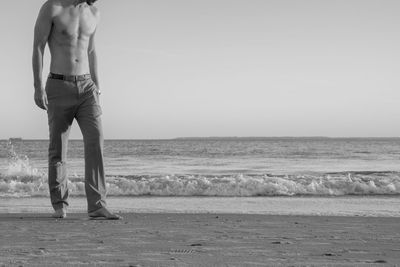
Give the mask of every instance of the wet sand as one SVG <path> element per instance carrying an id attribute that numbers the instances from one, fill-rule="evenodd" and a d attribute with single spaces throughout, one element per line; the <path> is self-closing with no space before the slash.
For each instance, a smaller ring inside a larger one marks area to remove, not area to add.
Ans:
<path id="1" fill-rule="evenodd" d="M 400 263 L 400 218 L 361 217 L 289 216 L 235 214 L 172 214 L 166 213 L 138 214 L 126 213 L 123 221 L 110 221 L 88 220 L 84 213 L 69 214 L 67 219 L 51 219 L 48 214 L 23 214 L 0 214 L 0 264 L 8 266 L 63 266 L 67 265 L 128 266 L 289 266 L 393 266 Z"/>

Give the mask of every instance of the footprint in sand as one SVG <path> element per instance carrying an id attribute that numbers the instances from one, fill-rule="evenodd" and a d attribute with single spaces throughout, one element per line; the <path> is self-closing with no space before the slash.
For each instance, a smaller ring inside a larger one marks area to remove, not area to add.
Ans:
<path id="1" fill-rule="evenodd" d="M 275 241 L 271 242 L 271 244 L 293 244 L 293 242 L 287 241 Z"/>

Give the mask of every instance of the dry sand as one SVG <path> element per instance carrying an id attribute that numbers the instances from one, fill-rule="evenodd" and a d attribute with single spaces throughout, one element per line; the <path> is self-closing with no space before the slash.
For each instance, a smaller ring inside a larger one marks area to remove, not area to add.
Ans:
<path id="1" fill-rule="evenodd" d="M 85 214 L 68 214 L 68 219 L 58 220 L 49 218 L 49 214 L 0 214 L 0 266 L 62 266 L 66 265 L 109 266 L 395 266 L 400 263 L 400 218 L 303 216 L 288 216 L 229 214 L 171 214 L 167 213 L 153 214 L 123 214 L 124 221 L 92 221 L 87 219 Z"/>

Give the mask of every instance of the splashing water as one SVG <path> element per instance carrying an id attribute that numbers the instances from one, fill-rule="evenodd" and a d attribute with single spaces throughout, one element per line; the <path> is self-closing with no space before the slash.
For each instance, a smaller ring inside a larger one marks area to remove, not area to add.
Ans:
<path id="1" fill-rule="evenodd" d="M 27 155 L 20 155 L 16 152 L 13 144 L 10 139 L 7 144 L 7 155 L 8 165 L 4 173 L 0 173 L 0 196 L 11 196 L 16 197 L 41 195 L 45 194 L 48 190 L 47 183 L 47 179 L 45 174 L 32 166 Z"/>
<path id="2" fill-rule="evenodd" d="M 41 175 L 37 169 L 31 166 L 28 156 L 24 155 L 19 155 L 17 154 L 11 141 L 9 141 L 7 145 L 8 153 L 8 167 L 5 173 L 9 176 L 39 176 Z"/>

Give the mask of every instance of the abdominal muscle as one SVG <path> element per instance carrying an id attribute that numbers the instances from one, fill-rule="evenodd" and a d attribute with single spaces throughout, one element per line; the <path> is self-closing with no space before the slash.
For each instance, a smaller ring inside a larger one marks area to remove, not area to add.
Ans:
<path id="1" fill-rule="evenodd" d="M 53 73 L 67 75 L 81 75 L 90 73 L 88 58 L 88 51 L 87 53 L 89 38 L 90 37 L 82 36 L 74 38 L 70 36 L 56 36 L 62 34 L 53 33 L 49 45 L 51 57 L 50 71 Z"/>

